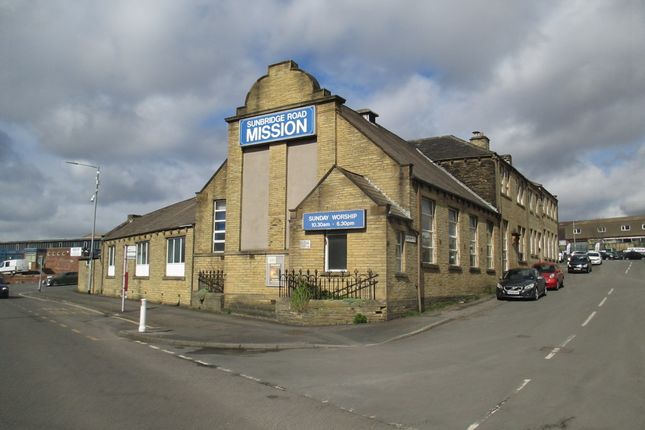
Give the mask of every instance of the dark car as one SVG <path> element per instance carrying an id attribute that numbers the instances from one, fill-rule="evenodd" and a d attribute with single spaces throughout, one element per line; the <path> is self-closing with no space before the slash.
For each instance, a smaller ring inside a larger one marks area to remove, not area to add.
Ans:
<path id="1" fill-rule="evenodd" d="M 540 274 L 545 280 L 546 288 L 549 289 L 557 290 L 564 286 L 564 274 L 557 264 L 552 262 L 540 262 L 533 265 L 533 268 L 537 269 Z"/>
<path id="2" fill-rule="evenodd" d="M 0 280 L 0 298 L 8 298 L 9 296 L 9 287 L 1 278 Z"/>
<path id="3" fill-rule="evenodd" d="M 64 272 L 47 279 L 47 286 L 64 285 L 76 285 L 78 282 L 78 272 Z"/>
<path id="4" fill-rule="evenodd" d="M 624 253 L 623 254 L 623 259 L 628 260 L 640 260 L 644 258 L 643 254 L 640 253 L 635 251 L 629 251 Z"/>
<path id="5" fill-rule="evenodd" d="M 576 272 L 582 272 L 589 273 L 592 271 L 592 267 L 591 262 L 588 256 L 584 255 L 573 255 L 569 261 L 567 267 L 569 273 Z"/>
<path id="6" fill-rule="evenodd" d="M 544 279 L 535 268 L 515 268 L 505 272 L 497 285 L 497 297 L 499 301 L 506 298 L 529 298 L 537 301 L 541 295 L 546 295 L 546 284 Z"/>

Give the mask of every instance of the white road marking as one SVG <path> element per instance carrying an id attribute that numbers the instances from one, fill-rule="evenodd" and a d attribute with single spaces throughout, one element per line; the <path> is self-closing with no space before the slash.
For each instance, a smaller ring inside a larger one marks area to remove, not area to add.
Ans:
<path id="1" fill-rule="evenodd" d="M 480 420 L 470 425 L 466 430 L 474 430 L 476 429 L 493 415 L 500 410 L 505 403 L 514 395 L 518 394 L 522 390 L 531 382 L 531 379 L 524 379 L 521 385 L 516 388 L 512 394 L 508 396 L 488 411 L 486 415 Z"/>
<path id="2" fill-rule="evenodd" d="M 157 346 L 153 345 L 148 345 L 151 349 L 160 350 L 161 348 Z"/>
<path id="3" fill-rule="evenodd" d="M 606 297 L 599 303 L 598 307 L 602 307 L 606 301 L 607 299 L 607 297 Z"/>
<path id="4" fill-rule="evenodd" d="M 169 354 L 173 355 L 177 354 L 173 351 L 167 350 L 164 350 L 166 349 L 162 350 L 163 352 Z"/>
<path id="5" fill-rule="evenodd" d="M 581 326 L 584 327 L 587 325 L 596 314 L 596 311 L 593 311 Z"/>
<path id="6" fill-rule="evenodd" d="M 75 329 L 71 329 L 71 331 L 77 334 L 81 334 L 81 332 L 79 330 Z"/>
<path id="7" fill-rule="evenodd" d="M 634 262 L 630 262 L 625 272 L 625 274 L 628 274 L 629 271 L 632 266 L 632 263 Z"/>
<path id="8" fill-rule="evenodd" d="M 544 359 L 549 360 L 553 358 L 557 353 L 561 351 L 561 349 L 565 348 L 567 344 L 573 340 L 576 336 L 575 334 L 569 337 L 561 344 L 557 347 L 553 348 L 553 349 Z"/>
<path id="9" fill-rule="evenodd" d="M 614 288 L 611 288 L 608 293 L 608 295 L 610 295 L 614 292 Z"/>

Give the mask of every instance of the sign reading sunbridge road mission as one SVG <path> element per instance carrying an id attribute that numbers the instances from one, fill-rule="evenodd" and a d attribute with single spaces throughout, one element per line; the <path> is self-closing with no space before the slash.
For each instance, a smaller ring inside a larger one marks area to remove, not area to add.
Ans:
<path id="1" fill-rule="evenodd" d="M 247 146 L 264 143 L 298 138 L 315 135 L 316 130 L 315 123 L 315 106 L 310 106 L 244 119 L 240 121 L 240 146 Z"/>
<path id="2" fill-rule="evenodd" d="M 305 231 L 318 230 L 360 229 L 365 227 L 365 210 L 361 209 L 359 210 L 335 211 L 327 212 L 305 213 L 303 217 L 303 227 Z"/>

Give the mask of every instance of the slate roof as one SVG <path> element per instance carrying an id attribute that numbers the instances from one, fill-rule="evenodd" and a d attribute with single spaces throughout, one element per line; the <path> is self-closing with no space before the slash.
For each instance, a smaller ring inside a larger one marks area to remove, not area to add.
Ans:
<path id="1" fill-rule="evenodd" d="M 192 226 L 195 224 L 196 206 L 196 197 L 176 203 L 141 216 L 128 217 L 129 219 L 106 234 L 103 238 L 104 241 L 114 239 L 134 236 L 188 226 Z"/>
<path id="2" fill-rule="evenodd" d="M 404 209 L 388 197 L 366 177 L 346 170 L 342 168 L 337 167 L 342 173 L 378 205 L 383 206 L 389 206 L 389 215 L 396 216 L 405 219 L 411 219 L 409 212 Z"/>
<path id="3" fill-rule="evenodd" d="M 413 165 L 412 173 L 414 178 L 489 210 L 498 213 L 495 208 L 444 169 L 436 164 L 413 144 L 405 140 L 376 123 L 369 122 L 356 112 L 345 106 L 341 106 L 340 115 L 344 118 L 358 130 L 387 153 L 391 157 L 401 165 Z"/>
<path id="4" fill-rule="evenodd" d="M 447 135 L 413 140 L 409 142 L 418 148 L 428 157 L 433 160 L 438 161 L 460 158 L 485 157 L 493 156 L 494 152 L 481 148 L 469 142 L 452 135 Z"/>

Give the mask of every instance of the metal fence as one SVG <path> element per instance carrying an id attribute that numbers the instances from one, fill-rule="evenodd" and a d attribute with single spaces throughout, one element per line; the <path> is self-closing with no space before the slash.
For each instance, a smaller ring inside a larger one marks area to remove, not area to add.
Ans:
<path id="1" fill-rule="evenodd" d="M 198 289 L 205 289 L 210 292 L 219 293 L 224 293 L 224 284 L 225 276 L 224 271 L 220 270 L 216 270 L 214 271 L 200 271 L 198 275 Z"/>
<path id="2" fill-rule="evenodd" d="M 301 285 L 308 289 L 312 299 L 333 299 L 356 298 L 369 299 L 374 300 L 376 295 L 376 287 L 378 280 L 378 275 L 369 270 L 365 273 L 360 273 L 357 269 L 353 273 L 347 272 L 320 272 L 300 269 L 299 271 L 293 270 L 280 273 L 279 292 L 280 297 L 291 297 L 292 292 Z"/>

